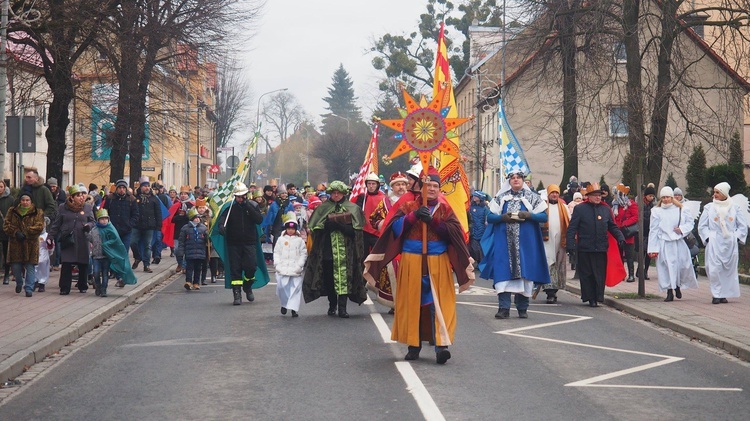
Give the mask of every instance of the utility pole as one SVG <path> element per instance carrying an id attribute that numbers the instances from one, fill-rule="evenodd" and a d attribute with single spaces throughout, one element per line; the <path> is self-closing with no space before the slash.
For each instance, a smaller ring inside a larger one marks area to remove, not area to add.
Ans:
<path id="1" fill-rule="evenodd" d="M 2 0 L 2 15 L 0 21 L 0 179 L 4 179 L 6 164 L 7 139 L 6 138 L 6 120 L 7 86 L 7 34 L 9 6 L 9 0 Z"/>

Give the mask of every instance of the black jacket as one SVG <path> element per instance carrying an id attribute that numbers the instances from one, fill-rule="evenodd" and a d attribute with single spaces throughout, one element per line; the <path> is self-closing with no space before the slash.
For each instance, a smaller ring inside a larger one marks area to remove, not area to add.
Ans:
<path id="1" fill-rule="evenodd" d="M 225 237 L 228 244 L 238 245 L 245 244 L 255 245 L 258 240 L 257 233 L 257 226 L 262 223 L 263 217 L 259 210 L 256 201 L 246 201 L 241 205 L 236 201 L 222 213 L 219 219 L 219 228 Z"/>
<path id="2" fill-rule="evenodd" d="M 577 249 L 580 252 L 606 252 L 608 249 L 608 243 L 607 230 L 611 233 L 618 242 L 624 241 L 624 237 L 615 222 L 611 209 L 603 201 L 600 205 L 595 205 L 589 202 L 583 202 L 575 207 L 567 231 L 567 248 L 570 252 Z M 578 239 L 576 243 L 576 235 Z"/>
<path id="3" fill-rule="evenodd" d="M 109 214 L 110 221 L 117 231 L 120 236 L 129 234 L 136 225 L 139 219 L 139 210 L 135 198 L 127 192 L 123 196 L 113 193 L 107 196 L 103 208 L 107 210 Z"/>
<path id="4" fill-rule="evenodd" d="M 161 205 L 159 199 L 150 192 L 145 194 L 139 193 L 136 197 L 136 201 L 139 211 L 139 220 L 135 227 L 140 230 L 161 230 L 162 224 Z"/>

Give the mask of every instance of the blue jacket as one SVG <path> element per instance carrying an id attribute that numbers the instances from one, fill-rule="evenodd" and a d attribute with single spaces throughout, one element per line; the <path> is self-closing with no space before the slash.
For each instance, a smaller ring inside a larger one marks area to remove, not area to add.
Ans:
<path id="1" fill-rule="evenodd" d="M 485 202 L 483 200 L 478 204 L 472 202 L 469 210 L 469 214 L 471 223 L 470 230 L 470 238 L 476 240 L 481 240 L 486 228 L 487 217 L 489 213 L 489 209 Z"/>
<path id="2" fill-rule="evenodd" d="M 120 237 L 129 234 L 139 221 L 139 211 L 135 197 L 126 192 L 122 197 L 114 193 L 107 196 L 103 208 L 108 211 L 111 224 L 115 227 Z"/>
<path id="3" fill-rule="evenodd" d="M 187 260 L 195 259 L 200 260 L 205 260 L 207 255 L 208 235 L 208 229 L 204 224 L 200 223 L 195 227 L 189 222 L 184 225 L 180 231 L 177 255 L 184 255 Z"/>

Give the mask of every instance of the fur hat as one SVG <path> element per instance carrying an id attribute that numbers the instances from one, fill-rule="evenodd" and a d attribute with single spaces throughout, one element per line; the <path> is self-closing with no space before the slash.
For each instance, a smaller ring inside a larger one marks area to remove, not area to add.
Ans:
<path id="1" fill-rule="evenodd" d="M 393 173 L 390 178 L 389 183 L 390 186 L 393 186 L 393 184 L 399 182 L 403 182 L 408 184 L 408 179 L 406 174 L 400 171 L 396 171 L 398 172 Z"/>

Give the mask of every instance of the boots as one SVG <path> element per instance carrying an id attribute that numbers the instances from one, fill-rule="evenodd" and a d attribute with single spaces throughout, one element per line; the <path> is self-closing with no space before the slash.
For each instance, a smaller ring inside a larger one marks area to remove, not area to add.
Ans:
<path id="1" fill-rule="evenodd" d="M 682 297 L 682 294 L 680 288 L 678 287 L 676 287 L 674 291 L 675 297 L 679 299 L 683 298 Z"/>
<path id="2" fill-rule="evenodd" d="M 328 313 L 327 311 L 328 316 L 336 316 L 337 298 L 334 294 L 334 296 L 329 296 L 329 306 Z"/>
<path id="3" fill-rule="evenodd" d="M 674 300 L 673 291 L 672 289 L 668 289 L 667 296 L 664 301 L 666 302 L 670 302 Z"/>
<path id="4" fill-rule="evenodd" d="M 241 287 L 237 286 L 233 286 L 232 289 L 234 301 L 233 300 L 233 305 L 241 305 L 242 299 L 242 292 Z"/>
<path id="5" fill-rule="evenodd" d="M 253 282 L 252 280 L 248 281 L 245 281 L 242 288 L 246 294 L 247 301 L 249 302 L 253 302 L 255 298 L 252 290 L 251 286 Z"/>
<path id="6" fill-rule="evenodd" d="M 496 314 L 495 317 L 497 319 L 508 319 L 509 317 L 509 309 L 501 308 L 500 308 Z"/>
<path id="7" fill-rule="evenodd" d="M 346 295 L 342 295 L 338 297 L 338 316 L 341 318 L 349 318 L 349 316 L 346 310 L 347 300 L 348 299 Z"/>
<path id="8" fill-rule="evenodd" d="M 3 285 L 9 285 L 10 281 L 9 273 L 8 275 L 7 272 L 4 276 L 3 281 Z"/>

